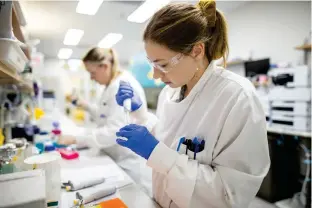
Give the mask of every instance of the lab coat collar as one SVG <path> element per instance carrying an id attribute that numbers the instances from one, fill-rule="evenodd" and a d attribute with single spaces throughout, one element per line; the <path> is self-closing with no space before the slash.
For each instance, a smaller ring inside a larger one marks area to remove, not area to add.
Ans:
<path id="1" fill-rule="evenodd" d="M 216 67 L 216 61 L 211 61 L 207 68 L 206 69 L 204 73 L 200 79 L 195 85 L 187 97 L 180 102 L 179 102 L 180 104 L 184 103 L 188 103 L 192 101 L 195 95 L 196 97 L 197 93 L 201 91 L 203 87 L 204 87 L 211 76 L 213 72 Z M 172 95 L 171 93 L 167 95 L 168 100 L 172 103 L 176 103 L 175 100 L 172 99 Z M 176 91 L 180 92 L 181 87 L 180 89 L 179 87 L 177 91 L 175 89 L 175 93 Z"/>

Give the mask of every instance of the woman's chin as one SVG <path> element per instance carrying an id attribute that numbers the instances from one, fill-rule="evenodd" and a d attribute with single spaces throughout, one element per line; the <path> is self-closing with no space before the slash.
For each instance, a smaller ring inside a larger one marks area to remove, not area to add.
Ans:
<path id="1" fill-rule="evenodd" d="M 169 83 L 164 83 L 167 85 L 172 88 L 176 88 L 180 87 L 180 86 L 171 82 Z"/>

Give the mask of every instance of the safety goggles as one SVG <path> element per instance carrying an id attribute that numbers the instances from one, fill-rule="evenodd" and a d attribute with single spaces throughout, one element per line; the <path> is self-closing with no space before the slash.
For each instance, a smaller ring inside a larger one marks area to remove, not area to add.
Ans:
<path id="1" fill-rule="evenodd" d="M 169 60 L 167 64 L 158 64 L 154 62 L 152 62 L 150 61 L 151 66 L 154 68 L 156 68 L 164 73 L 167 73 L 172 70 L 173 67 L 175 66 L 183 59 L 184 55 L 180 53 L 176 55 Z"/>

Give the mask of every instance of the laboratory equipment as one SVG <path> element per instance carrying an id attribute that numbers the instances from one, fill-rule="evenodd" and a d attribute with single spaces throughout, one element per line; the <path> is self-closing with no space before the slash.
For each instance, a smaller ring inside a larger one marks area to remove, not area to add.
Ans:
<path id="1" fill-rule="evenodd" d="M 119 106 L 124 106 L 125 102 L 125 100 L 129 99 L 132 101 L 126 101 L 126 107 L 130 109 L 131 111 L 132 112 L 138 110 L 142 105 L 143 104 L 139 94 L 133 88 L 128 82 L 124 81 L 120 81 L 118 91 L 116 95 L 116 100 Z M 130 104 L 131 102 L 131 106 Z"/>
<path id="2" fill-rule="evenodd" d="M 56 149 L 52 141 L 48 141 L 44 142 L 44 151 L 47 152 L 51 152 L 56 150 Z"/>
<path id="3" fill-rule="evenodd" d="M 11 164 L 14 165 L 14 172 L 23 171 L 27 170 L 27 168 L 24 163 L 24 159 L 32 155 L 33 155 L 32 148 L 29 144 L 25 138 L 14 138 L 7 143 L 7 145 L 13 144 L 15 146 L 16 152 L 16 153 L 12 159 Z"/>
<path id="4" fill-rule="evenodd" d="M 248 77 L 252 77 L 259 74 L 267 74 L 267 73 L 270 68 L 270 59 L 267 58 L 267 59 L 258 60 L 254 61 L 248 61 L 244 62 L 245 70 L 245 76 Z"/>
<path id="5" fill-rule="evenodd" d="M 296 87 L 309 87 L 310 85 L 310 70 L 308 66 L 306 65 L 301 65 L 303 66 L 299 66 L 287 68 L 279 68 L 271 69 L 268 73 L 268 74 L 272 79 L 273 84 L 277 86 Z"/>
<path id="6" fill-rule="evenodd" d="M 130 124 L 130 112 L 134 111 L 140 108 L 142 104 L 142 102 L 140 98 L 134 91 L 132 87 L 128 82 L 124 81 L 120 81 L 118 92 L 116 96 L 117 102 L 118 104 L 123 106 L 124 107 L 125 115 L 125 120 L 127 124 Z M 121 90 L 126 90 L 129 94 L 129 96 L 127 97 L 121 96 L 124 92 Z M 131 91 L 131 96 L 130 94 Z"/>
<path id="7" fill-rule="evenodd" d="M 61 155 L 62 158 L 69 160 L 75 159 L 79 157 L 79 153 L 77 151 L 65 149 L 59 149 L 58 151 Z"/>
<path id="8" fill-rule="evenodd" d="M 45 189 L 46 195 L 46 202 L 48 207 L 57 207 L 60 202 L 61 194 L 61 180 L 60 165 L 59 161 L 61 158 L 60 154 L 58 152 L 54 151 L 55 152 L 44 153 L 39 155 L 35 155 L 28 158 L 26 158 L 24 162 L 30 166 L 32 166 L 32 169 L 41 169 L 45 170 L 45 181 L 46 187 L 45 185 L 46 191 Z"/>
<path id="9" fill-rule="evenodd" d="M 52 135 L 52 140 L 58 141 L 58 139 L 61 134 L 60 126 L 59 122 L 53 122 L 52 124 L 53 126 L 52 133 L 53 137 Z"/>
<path id="10" fill-rule="evenodd" d="M 49 112 L 53 111 L 56 106 L 56 101 L 55 92 L 53 91 L 43 91 L 43 103 L 42 103 L 44 111 Z"/>
<path id="11" fill-rule="evenodd" d="M 0 208 L 22 208 L 20 207 L 27 208 L 46 208 L 45 176 L 45 172 L 42 170 L 32 170 L 30 171 L 25 171 L 8 174 L 0 175 L 0 185 L 1 189 L 0 196 L 1 200 L 0 201 Z"/>
<path id="12" fill-rule="evenodd" d="M 302 116 L 307 117 L 311 115 L 311 106 L 310 102 L 300 102 L 292 101 L 294 102 L 280 101 L 273 101 L 271 104 L 271 110 L 273 115 L 284 116 Z"/>
<path id="13" fill-rule="evenodd" d="M 131 99 L 125 99 L 123 103 L 124 110 L 125 112 L 125 116 L 126 124 L 130 124 L 130 120 L 131 104 Z"/>
<path id="14" fill-rule="evenodd" d="M 31 155 L 32 153 L 29 148 L 30 148 L 26 139 L 20 138 L 22 139 L 14 139 L 1 146 L 0 147 L 0 174 L 3 174 L 16 172 L 26 170 L 26 167 L 25 167 L 23 162 L 25 158 L 26 157 Z"/>
<path id="15" fill-rule="evenodd" d="M 12 138 L 24 138 L 28 141 L 33 142 L 34 140 L 35 135 L 40 134 L 40 130 L 36 125 L 26 124 L 18 124 L 14 127 L 12 127 Z"/>
<path id="16" fill-rule="evenodd" d="M 308 66 L 295 66 L 288 68 L 276 68 L 269 71 L 268 74 L 272 81 L 272 85 L 268 93 L 269 114 L 269 118 L 270 118 L 268 122 L 270 127 L 277 127 L 283 129 L 296 130 L 310 132 L 311 130 L 311 93 L 310 76 L 311 72 Z"/>
<path id="17" fill-rule="evenodd" d="M 116 186 L 112 185 L 107 186 L 107 187 L 96 190 L 90 193 L 85 194 L 81 192 L 76 192 L 76 198 L 74 201 L 74 205 L 80 205 L 78 206 L 89 203 L 94 201 L 105 197 L 111 195 L 115 193 L 117 189 Z"/>
<path id="18" fill-rule="evenodd" d="M 311 117 L 297 116 L 280 115 L 276 115 L 272 114 L 270 117 L 270 127 L 276 127 L 282 129 L 296 130 L 300 131 L 307 132 L 311 131 Z"/>
<path id="19" fill-rule="evenodd" d="M 14 166 L 11 164 L 13 161 L 14 156 L 17 154 L 17 149 L 15 145 L 13 144 L 4 144 L 6 145 L 0 146 L 0 174 L 11 173 L 14 171 Z"/>
<path id="20" fill-rule="evenodd" d="M 7 99 L 5 100 L 4 100 L 1 106 L 1 126 L 4 131 L 5 135 L 5 142 L 10 141 L 12 138 L 12 134 L 11 136 L 12 131 L 12 127 L 16 124 L 15 123 L 12 119 L 11 121 L 11 115 L 12 103 Z"/>
<path id="21" fill-rule="evenodd" d="M 36 120 L 39 115 L 36 115 L 38 110 L 38 109 L 35 108 L 35 104 L 33 99 L 29 97 L 28 97 L 24 99 L 23 100 L 19 106 L 14 108 L 12 111 L 12 117 L 16 122 L 16 126 L 15 124 L 12 128 L 12 138 L 21 138 L 21 137 L 25 138 L 29 141 L 33 141 L 35 135 L 40 133 L 40 130 L 36 124 Z"/>
<path id="22" fill-rule="evenodd" d="M 97 185 L 103 183 L 105 180 L 106 179 L 102 176 L 97 175 L 91 178 L 82 178 L 79 180 L 70 180 L 67 182 L 62 184 L 65 186 L 65 187 L 67 191 L 75 191 L 89 187 Z"/>

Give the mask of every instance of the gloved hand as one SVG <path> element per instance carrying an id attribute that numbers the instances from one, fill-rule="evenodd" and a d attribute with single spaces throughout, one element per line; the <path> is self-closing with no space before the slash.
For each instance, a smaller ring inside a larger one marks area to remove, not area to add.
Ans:
<path id="1" fill-rule="evenodd" d="M 139 109 L 142 105 L 142 102 L 139 96 L 138 95 L 133 89 L 129 83 L 124 81 L 120 81 L 120 83 L 118 91 L 116 95 L 116 100 L 118 104 L 118 105 L 123 106 L 124 99 L 125 100 L 130 98 L 131 100 L 131 111 L 135 111 Z"/>
<path id="2" fill-rule="evenodd" d="M 146 127 L 134 124 L 130 124 L 122 128 L 116 133 L 117 137 L 124 137 L 128 139 L 129 140 L 117 139 L 116 141 L 120 146 L 126 147 L 130 149 L 137 154 L 148 160 L 152 152 L 156 146 L 159 142 L 147 129 Z"/>

